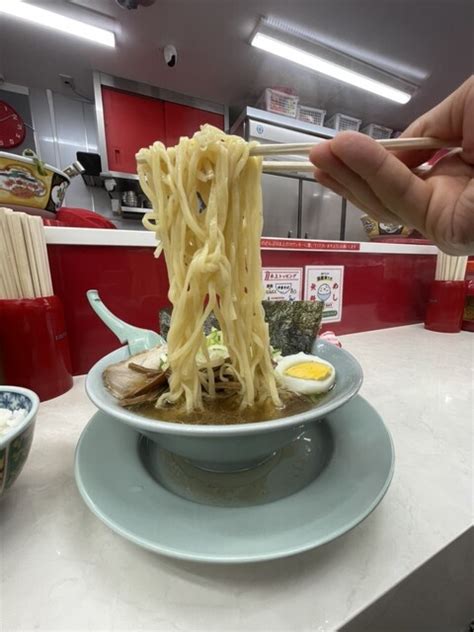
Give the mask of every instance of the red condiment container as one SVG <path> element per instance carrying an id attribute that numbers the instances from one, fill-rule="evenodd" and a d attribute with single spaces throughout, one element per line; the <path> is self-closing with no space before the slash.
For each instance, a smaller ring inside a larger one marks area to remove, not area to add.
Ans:
<path id="1" fill-rule="evenodd" d="M 57 295 L 32 299 L 0 300 L 0 383 L 26 387 L 36 392 L 42 402 L 57 396 L 71 389 L 73 383 L 68 342 L 62 304 Z"/>
<path id="2" fill-rule="evenodd" d="M 434 331 L 446 333 L 458 333 L 461 329 L 461 324 L 463 315 L 465 291 L 465 281 L 433 281 L 430 288 L 430 292 L 425 317 L 425 328 Z"/>
<path id="3" fill-rule="evenodd" d="M 474 261 L 470 261 L 467 263 L 465 283 L 465 290 L 466 290 L 462 325 L 462 329 L 468 331 L 474 331 Z"/>

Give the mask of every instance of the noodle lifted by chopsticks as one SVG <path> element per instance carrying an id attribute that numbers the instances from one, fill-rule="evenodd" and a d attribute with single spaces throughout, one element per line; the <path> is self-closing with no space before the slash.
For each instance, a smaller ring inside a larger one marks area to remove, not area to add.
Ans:
<path id="1" fill-rule="evenodd" d="M 205 125 L 191 138 L 182 138 L 176 147 L 166 149 L 159 141 L 136 154 L 141 187 L 152 202 L 153 210 L 144 217 L 144 226 L 155 233 L 159 243 L 155 256 L 164 252 L 170 283 L 169 298 L 173 307 L 168 339 L 168 359 L 170 367 L 169 391 L 159 398 L 158 404 L 185 402 L 186 411 L 202 408 L 204 380 L 209 396 L 215 396 L 213 367 L 208 353 L 203 330 L 204 321 L 213 311 L 219 323 L 231 358 L 228 369 L 239 383 L 242 406 L 250 406 L 269 397 L 276 405 L 280 404 L 271 361 L 268 329 L 262 305 L 263 291 L 261 277 L 260 239 L 263 222 L 261 194 L 261 158 L 248 156 L 250 145 L 240 137 L 230 136 L 209 125 Z M 205 381 L 195 360 L 198 354 L 205 357 Z"/>

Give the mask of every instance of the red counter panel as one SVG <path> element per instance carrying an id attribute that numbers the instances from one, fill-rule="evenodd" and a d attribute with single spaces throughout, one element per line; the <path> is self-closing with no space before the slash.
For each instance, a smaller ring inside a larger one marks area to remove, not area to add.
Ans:
<path id="1" fill-rule="evenodd" d="M 74 374 L 85 373 L 100 357 L 119 346 L 118 340 L 102 323 L 89 306 L 85 294 L 88 289 L 98 289 L 106 305 L 121 318 L 135 325 L 152 329 L 158 327 L 158 310 L 167 304 L 168 280 L 163 258 L 154 259 L 152 249 L 147 247 L 125 247 L 48 245 L 55 292 L 63 299 Z M 339 334 L 377 329 L 415 323 L 423 320 L 428 286 L 434 275 L 435 257 L 431 255 L 378 254 L 353 252 L 293 252 L 262 250 L 263 266 L 278 267 L 316 265 L 345 265 L 342 321 L 325 326 Z"/>

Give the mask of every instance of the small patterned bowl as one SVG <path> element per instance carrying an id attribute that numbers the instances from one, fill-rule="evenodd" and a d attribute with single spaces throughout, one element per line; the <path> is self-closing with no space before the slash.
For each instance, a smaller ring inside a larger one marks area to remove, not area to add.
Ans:
<path id="1" fill-rule="evenodd" d="M 20 473 L 27 459 L 32 443 L 36 418 L 39 406 L 39 397 L 32 391 L 25 388 L 13 386 L 0 386 L 0 408 L 5 408 L 11 410 L 24 409 L 28 411 L 24 419 L 14 426 L 5 434 L 0 436 L 0 497 L 10 488 Z"/>

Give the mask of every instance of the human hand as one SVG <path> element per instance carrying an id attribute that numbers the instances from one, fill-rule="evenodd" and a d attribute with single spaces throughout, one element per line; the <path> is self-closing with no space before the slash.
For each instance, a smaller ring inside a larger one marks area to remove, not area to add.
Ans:
<path id="1" fill-rule="evenodd" d="M 315 146 L 310 153 L 310 159 L 315 165 L 315 177 L 318 182 L 346 198 L 376 220 L 411 226 L 433 241 L 445 252 L 456 255 L 474 254 L 474 76 L 473 75 L 454 92 L 438 105 L 413 122 L 401 136 L 410 137 L 427 136 L 456 141 L 462 146 L 462 152 L 444 157 L 424 176 L 415 175 L 411 169 L 430 159 L 436 153 L 432 151 L 409 151 L 389 152 L 368 136 L 353 132 L 342 132 L 333 139 Z"/>

